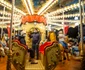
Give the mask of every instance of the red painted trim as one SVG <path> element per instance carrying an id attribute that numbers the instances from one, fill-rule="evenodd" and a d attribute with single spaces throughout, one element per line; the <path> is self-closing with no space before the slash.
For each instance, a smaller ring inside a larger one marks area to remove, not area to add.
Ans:
<path id="1" fill-rule="evenodd" d="M 26 24 L 24 23 L 28 22 L 32 23 L 30 22 L 35 22 L 35 21 L 39 23 L 44 23 L 42 24 L 46 25 L 46 18 L 43 16 L 38 15 L 34 14 L 35 15 L 31 15 L 23 16 L 22 19 L 22 24 Z"/>
<path id="2" fill-rule="evenodd" d="M 44 54 L 45 53 L 45 49 L 48 47 L 52 46 L 54 42 L 55 43 L 59 43 L 56 41 L 52 42 L 50 41 L 48 42 L 46 42 L 40 46 L 39 51 L 40 53 Z"/>
<path id="3" fill-rule="evenodd" d="M 27 51 L 27 49 L 26 45 L 22 44 L 17 40 L 13 40 L 13 42 L 15 42 L 19 44 L 21 46 L 23 46 Z"/>

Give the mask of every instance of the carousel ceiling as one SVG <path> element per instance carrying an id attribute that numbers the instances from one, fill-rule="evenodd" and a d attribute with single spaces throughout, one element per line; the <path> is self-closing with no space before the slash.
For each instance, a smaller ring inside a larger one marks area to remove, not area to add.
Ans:
<path id="1" fill-rule="evenodd" d="M 31 14 L 29 15 L 35 14 L 42 15 L 56 10 L 62 7 L 63 6 L 67 6 L 71 4 L 76 3 L 79 1 L 77 0 L 15 0 L 15 6 L 19 9 L 26 13 L 27 14 Z M 12 0 L 4 0 L 10 3 L 11 4 L 12 4 Z"/>
<path id="2" fill-rule="evenodd" d="M 15 0 L 15 8 L 16 6 L 15 10 L 17 14 L 15 15 L 19 14 L 20 15 L 24 14 L 22 15 L 31 15 L 35 14 L 40 15 L 44 15 L 46 17 L 47 14 L 50 20 L 49 22 L 51 23 L 48 23 L 52 25 L 52 23 L 59 27 L 60 26 L 62 26 L 62 23 L 59 23 L 63 21 L 62 18 L 63 20 L 63 15 L 62 14 L 64 9 L 64 18 L 67 19 L 74 19 L 75 16 L 79 16 L 79 5 L 78 7 L 79 3 L 78 5 L 78 0 Z M 4 11 L 3 10 L 4 7 L 2 6 L 6 6 L 6 7 L 5 11 L 10 13 L 6 13 L 9 17 L 11 14 L 10 15 L 12 6 L 12 0 L 0 0 L 0 10 Z M 4 18 L 2 17 L 0 17 L 0 18 Z M 8 18 L 5 19 L 8 20 Z M 74 20 L 73 23 L 75 22 Z M 2 11 L 1 13 L 3 13 Z M 4 15 L 2 15 L 0 14 L 2 16 Z M 1 19 L 0 20 L 3 21 Z M 69 22 L 71 22 L 70 20 Z M 85 5 L 85 2 L 84 3 Z M 67 23 L 67 20 L 66 21 Z M 10 24 L 10 21 L 9 22 Z M 20 21 L 19 22 L 20 24 Z"/>

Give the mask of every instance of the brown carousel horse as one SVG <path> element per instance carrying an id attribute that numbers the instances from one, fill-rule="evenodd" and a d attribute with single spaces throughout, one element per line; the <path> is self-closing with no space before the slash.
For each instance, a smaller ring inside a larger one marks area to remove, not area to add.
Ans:
<path id="1" fill-rule="evenodd" d="M 63 62 L 64 61 L 64 57 L 66 57 L 68 59 L 69 59 L 68 52 L 65 52 L 65 50 L 62 44 L 60 43 L 58 43 L 58 44 L 60 48 L 61 55 L 61 59 L 59 59 Z M 56 36 L 54 32 L 52 31 L 50 32 L 49 33 L 48 37 L 50 41 L 56 41 L 59 42 L 56 40 Z M 68 41 L 68 36 L 66 36 L 65 38 L 65 42 L 67 45 Z M 67 56 L 65 56 L 65 55 L 66 55 Z"/>

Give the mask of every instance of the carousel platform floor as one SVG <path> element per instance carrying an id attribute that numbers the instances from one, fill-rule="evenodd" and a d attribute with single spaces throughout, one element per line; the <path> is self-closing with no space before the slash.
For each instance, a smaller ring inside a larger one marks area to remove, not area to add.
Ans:
<path id="1" fill-rule="evenodd" d="M 3 57 L 5 58 L 0 58 L 0 70 L 6 70 L 7 62 L 7 56 Z M 11 66 L 11 70 L 16 70 L 12 64 Z"/>
<path id="2" fill-rule="evenodd" d="M 70 61 L 66 60 L 64 64 L 60 63 L 56 66 L 55 70 L 80 70 L 81 62 L 82 61 L 73 60 L 71 59 Z"/>
<path id="3" fill-rule="evenodd" d="M 25 70 L 45 70 L 45 69 L 40 60 L 38 60 L 38 64 L 32 64 L 29 62 L 26 63 L 26 65 Z"/>
<path id="4" fill-rule="evenodd" d="M 55 70 L 81 70 L 79 69 L 80 67 L 80 61 L 76 61 L 71 59 L 70 61 L 65 61 L 65 63 L 64 64 L 60 63 L 56 66 Z M 44 68 L 40 60 L 38 60 L 38 64 L 30 64 L 28 61 L 26 64 L 25 70 L 44 70 Z M 6 56 L 5 58 L 3 58 L 0 62 L 0 70 L 6 70 L 7 58 Z M 13 66 L 12 64 L 12 70 L 15 70 Z"/>

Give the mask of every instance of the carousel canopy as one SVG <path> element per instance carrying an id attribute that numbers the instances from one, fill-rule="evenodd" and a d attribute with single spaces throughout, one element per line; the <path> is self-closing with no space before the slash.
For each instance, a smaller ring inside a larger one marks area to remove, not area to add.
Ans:
<path id="1" fill-rule="evenodd" d="M 13 25 L 15 28 L 19 26 L 20 25 L 22 20 L 21 20 L 23 16 L 28 15 L 35 15 L 44 16 L 46 19 L 46 21 L 49 27 L 51 25 L 53 27 L 57 28 L 61 28 L 63 26 L 62 23 L 63 21 L 65 25 L 74 26 L 75 24 L 73 23 L 79 23 L 79 15 L 80 17 L 79 10 L 79 4 L 78 0 L 15 0 L 14 14 Z M 12 1 L 13 0 L 0 0 L 0 25 L 3 25 L 3 28 L 6 28 L 9 23 L 10 23 L 11 17 Z M 81 3 L 82 7 L 84 7 L 85 1 Z M 85 15 L 84 12 L 83 15 Z M 83 8 L 84 9 L 85 11 L 85 8 Z"/>

